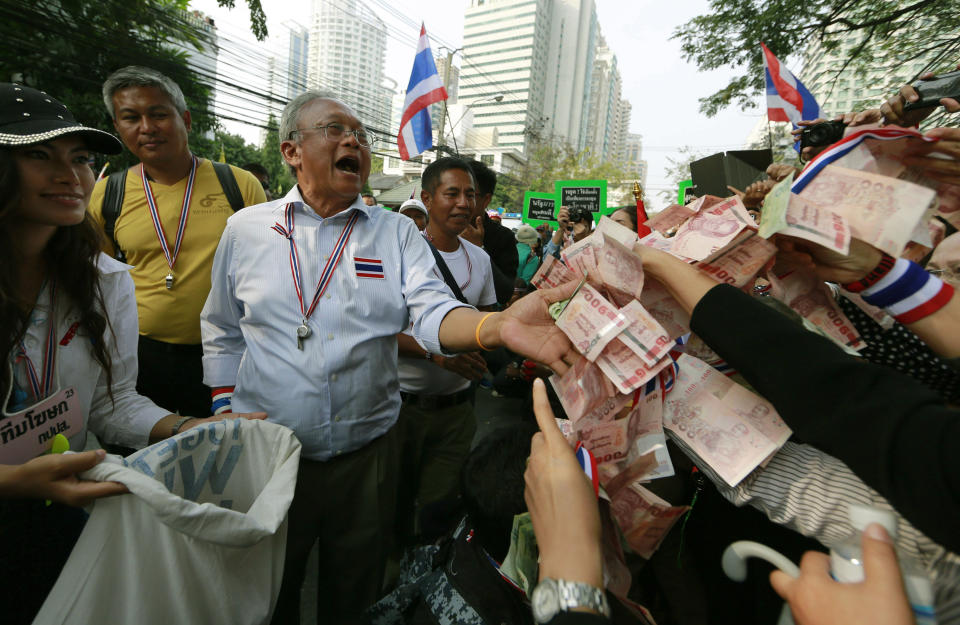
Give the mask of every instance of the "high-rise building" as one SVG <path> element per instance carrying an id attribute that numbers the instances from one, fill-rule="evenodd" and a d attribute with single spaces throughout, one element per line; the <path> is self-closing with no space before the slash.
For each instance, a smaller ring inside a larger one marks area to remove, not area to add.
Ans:
<path id="1" fill-rule="evenodd" d="M 544 106 L 554 0 L 472 0 L 465 13 L 463 58 L 458 93 L 459 103 L 469 106 L 473 112 L 473 130 L 481 132 L 485 129 L 497 135 L 500 146 L 512 147 L 524 153 L 531 137 L 543 136 L 547 121 Z M 503 96 L 499 102 L 495 98 L 498 94 Z"/>
<path id="2" fill-rule="evenodd" d="M 647 163 L 642 157 L 642 135 L 635 133 L 627 133 L 624 140 L 623 159 L 627 166 L 629 174 L 640 182 L 645 187 L 647 172 Z"/>
<path id="3" fill-rule="evenodd" d="M 548 119 L 548 134 L 566 141 L 578 149 L 585 148 L 590 115 L 590 88 L 599 35 L 599 28 L 594 0 L 554 0 L 553 5 L 548 68 L 545 96 L 545 115 Z"/>
<path id="4" fill-rule="evenodd" d="M 310 88 L 323 90 L 331 93 L 353 108 L 369 128 L 386 133 L 390 131 L 390 91 L 383 86 L 387 30 L 385 23 L 361 0 L 314 0 L 309 35 L 309 53 L 307 67 L 307 83 Z"/>
<path id="5" fill-rule="evenodd" d="M 197 10 L 191 11 L 180 11 L 180 17 L 198 32 L 203 50 L 199 50 L 192 45 L 188 45 L 175 41 L 171 43 L 172 47 L 185 53 L 188 66 L 197 73 L 201 81 L 209 85 L 213 85 L 217 77 L 217 65 L 219 50 L 219 40 L 215 23 L 212 18 Z"/>
<path id="6" fill-rule="evenodd" d="M 621 77 L 617 64 L 617 57 L 607 46 L 605 41 L 601 35 L 595 58 L 589 94 L 589 113 L 587 123 L 586 147 L 595 155 L 603 157 L 618 158 L 623 145 L 621 109 L 623 101 L 621 97 Z"/>
<path id="7" fill-rule="evenodd" d="M 829 51 L 816 37 L 805 51 L 803 70 L 799 75 L 801 80 L 814 96 L 827 117 L 867 108 L 878 108 L 882 101 L 916 76 L 931 59 L 931 55 L 917 55 L 915 50 L 909 49 L 889 53 L 883 57 L 871 59 L 868 69 L 849 67 L 841 71 L 850 55 L 861 43 L 862 34 L 854 31 L 845 34 L 837 33 L 832 36 L 841 38 L 841 44 Z"/>
<path id="8" fill-rule="evenodd" d="M 627 99 L 621 99 L 617 111 L 616 128 L 614 141 L 611 146 L 611 153 L 621 160 L 625 160 L 626 142 L 629 131 L 632 114 L 632 105 Z"/>
<path id="9" fill-rule="evenodd" d="M 448 95 L 448 104 L 457 104 L 458 96 L 459 79 L 460 69 L 452 63 L 452 58 L 445 54 L 442 54 L 435 57 L 435 63 L 439 77 L 443 82 Z"/>
<path id="10" fill-rule="evenodd" d="M 305 26 L 293 21 L 286 21 L 281 24 L 284 30 L 283 36 L 287 43 L 286 48 L 288 63 L 288 91 L 287 96 L 291 99 L 304 92 L 308 89 L 309 43 L 309 31 Z"/>
<path id="11" fill-rule="evenodd" d="M 513 147 L 525 152 L 531 140 L 560 139 L 582 149 L 587 143 L 590 114 L 590 89 L 599 32 L 594 0 L 472 0 L 465 13 L 463 58 L 459 89 L 459 101 L 474 109 L 474 129 L 496 128 L 500 145 Z M 504 94 L 502 100 L 494 100 L 496 94 Z"/>

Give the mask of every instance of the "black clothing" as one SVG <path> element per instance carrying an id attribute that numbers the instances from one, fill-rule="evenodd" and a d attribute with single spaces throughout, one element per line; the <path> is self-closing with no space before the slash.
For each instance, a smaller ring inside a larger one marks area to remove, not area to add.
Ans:
<path id="1" fill-rule="evenodd" d="M 512 296 L 519 263 L 519 258 L 517 252 L 515 235 L 511 230 L 484 214 L 484 231 L 483 248 L 490 257 L 493 273 L 495 289 L 498 303 L 504 308 Z"/>
<path id="2" fill-rule="evenodd" d="M 203 351 L 201 345 L 184 345 L 161 342 L 141 335 L 139 339 L 138 350 L 139 367 L 137 385 L 137 392 L 149 398 L 160 407 L 182 415 L 203 418 L 211 415 L 211 389 L 202 383 L 203 376 L 202 361 Z"/>
<path id="3" fill-rule="evenodd" d="M 690 328 L 735 369 L 773 405 L 798 438 L 844 461 L 865 483 L 887 498 L 897 511 L 931 539 L 955 552 L 960 551 L 960 476 L 954 463 L 960 452 L 960 412 L 946 406 L 942 397 L 913 379 L 888 368 L 847 355 L 827 339 L 816 336 L 733 287 L 719 284 L 706 294 L 693 310 Z"/>

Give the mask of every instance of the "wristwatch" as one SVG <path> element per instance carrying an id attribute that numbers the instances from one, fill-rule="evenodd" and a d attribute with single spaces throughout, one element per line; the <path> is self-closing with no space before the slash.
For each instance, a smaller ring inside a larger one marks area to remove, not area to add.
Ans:
<path id="1" fill-rule="evenodd" d="M 170 436 L 174 436 L 178 434 L 184 425 L 190 420 L 194 419 L 196 417 L 186 416 L 181 416 L 175 423 L 172 427 Z"/>
<path id="2" fill-rule="evenodd" d="M 541 624 L 547 623 L 562 611 L 568 611 L 575 608 L 586 608 L 610 618 L 610 608 L 604 591 L 589 584 L 544 578 L 535 588 L 532 594 L 531 601 L 533 616 L 536 623 Z"/>

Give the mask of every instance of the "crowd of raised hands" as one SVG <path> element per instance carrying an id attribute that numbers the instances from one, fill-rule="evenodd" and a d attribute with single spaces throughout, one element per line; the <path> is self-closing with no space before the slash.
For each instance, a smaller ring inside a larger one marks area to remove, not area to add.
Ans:
<path id="1" fill-rule="evenodd" d="M 719 285 L 706 262 L 672 253 L 662 236 L 658 245 L 642 239 L 631 248 L 642 260 L 644 280 L 660 282 L 690 319 L 689 329 L 774 406 L 802 444 L 789 443 L 777 453 L 781 456 L 807 446 L 848 465 L 867 497 L 893 507 L 901 521 L 917 527 L 923 540 L 937 549 L 939 559 L 957 562 L 960 486 L 948 457 L 960 444 L 955 398 L 941 397 L 902 374 L 845 353 L 822 336 L 790 328 L 796 322 L 758 302 L 769 288 L 761 271 L 745 284 Z M 960 276 L 960 238 L 950 204 L 960 192 L 960 128 L 947 126 L 923 130 L 924 139 L 904 141 L 892 157 L 937 191 L 937 199 L 925 214 L 931 234 L 929 244 L 916 249 L 910 243 L 898 259 L 853 234 L 844 253 L 781 233 L 769 239 L 776 247 L 768 275 L 805 271 L 836 288 L 872 295 L 877 309 L 884 309 L 949 367 L 956 368 L 960 350 L 960 300 L 952 294 Z M 564 419 L 555 419 L 545 384 L 538 379 L 533 385 L 534 409 L 541 431 L 533 437 L 526 475 L 526 498 L 541 554 L 540 577 L 566 579 L 602 587 L 605 579 L 600 515 L 595 494 L 576 454 Z M 798 576 L 775 570 L 769 578 L 773 589 L 789 604 L 795 621 L 804 625 L 879 623 L 890 625 L 933 622 L 911 609 L 897 557 L 903 545 L 878 524 L 869 524 L 862 533 L 863 582 L 842 583 L 831 572 L 830 558 L 824 553 L 808 552 L 800 563 Z M 946 113 L 946 124 L 955 123 L 960 101 L 944 97 L 937 107 L 908 111 L 903 106 L 918 99 L 914 86 L 906 85 L 876 109 L 839 115 L 848 136 L 862 129 L 917 126 L 938 109 Z M 773 163 L 766 171 L 768 178 L 742 190 L 730 188 L 758 223 L 762 220 L 766 198 L 779 183 L 800 176 L 803 169 L 788 163 Z M 816 537 L 829 548 L 830 527 L 803 529 L 805 511 L 792 519 L 753 501 L 775 521 Z M 957 622 L 960 613 L 946 609 L 957 586 L 957 580 L 939 582 L 950 590 L 938 590 L 938 622 Z M 862 440 L 833 432 L 852 427 L 877 428 L 883 435 Z M 816 160 L 828 146 L 803 148 L 800 165 Z M 822 395 L 819 404 L 829 404 L 827 420 L 812 413 L 819 401 L 795 396 L 802 394 Z M 936 305 L 925 303 L 917 288 L 940 292 Z M 919 302 L 926 307 L 923 312 L 902 317 L 903 309 Z M 596 610 L 581 622 L 604 622 Z M 720 332 L 709 317 L 725 315 Z M 804 129 L 825 119 L 801 122 L 797 137 Z M 797 495 L 812 497 L 810 506 L 822 502 L 814 492 Z M 923 466 L 920 474 L 905 468 L 910 463 Z M 919 377 L 907 364 L 900 372 Z M 803 372 L 823 367 L 822 374 Z"/>

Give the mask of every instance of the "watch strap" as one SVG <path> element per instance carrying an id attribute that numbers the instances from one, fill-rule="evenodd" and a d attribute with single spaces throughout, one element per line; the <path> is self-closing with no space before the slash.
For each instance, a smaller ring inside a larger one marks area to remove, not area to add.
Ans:
<path id="1" fill-rule="evenodd" d="M 531 596 L 534 619 L 538 623 L 547 623 L 561 612 L 565 612 L 578 608 L 586 608 L 609 618 L 610 608 L 604 590 L 585 583 L 544 578 L 534 590 Z"/>
<path id="2" fill-rule="evenodd" d="M 178 434 L 187 421 L 194 419 L 194 417 L 188 416 L 182 416 L 175 422 L 171 429 L 171 436 Z"/>

